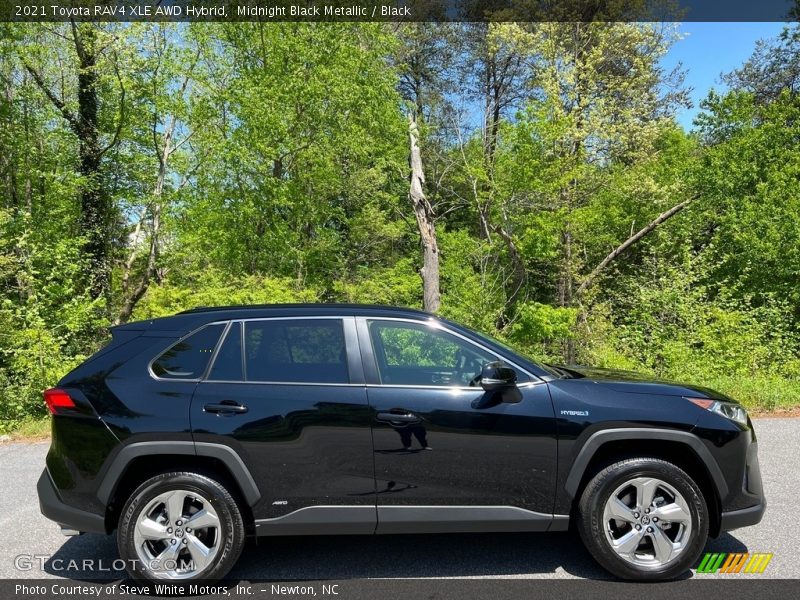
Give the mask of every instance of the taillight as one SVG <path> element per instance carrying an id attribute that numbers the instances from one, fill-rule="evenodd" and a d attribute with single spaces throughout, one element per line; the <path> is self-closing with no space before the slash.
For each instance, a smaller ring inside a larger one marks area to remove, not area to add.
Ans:
<path id="1" fill-rule="evenodd" d="M 73 409 L 77 407 L 69 394 L 63 390 L 56 388 L 52 388 L 44 391 L 43 395 L 46 404 L 51 414 L 56 414 L 63 409 Z"/>

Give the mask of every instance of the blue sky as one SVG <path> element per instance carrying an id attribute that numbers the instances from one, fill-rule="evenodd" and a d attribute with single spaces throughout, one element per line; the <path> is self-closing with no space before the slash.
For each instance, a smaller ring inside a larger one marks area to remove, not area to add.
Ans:
<path id="1" fill-rule="evenodd" d="M 711 88 L 721 92 L 725 87 L 720 81 L 720 74 L 728 72 L 742 65 L 752 54 L 757 40 L 776 37 L 783 29 L 784 23 L 721 23 L 685 22 L 680 25 L 680 30 L 685 39 L 676 42 L 662 62 L 665 67 L 670 69 L 680 62 L 687 72 L 686 83 L 687 87 L 692 88 L 691 97 L 694 107 L 678 113 L 678 120 L 685 129 L 691 129 L 693 120 L 699 109 L 699 102 L 705 98 Z"/>

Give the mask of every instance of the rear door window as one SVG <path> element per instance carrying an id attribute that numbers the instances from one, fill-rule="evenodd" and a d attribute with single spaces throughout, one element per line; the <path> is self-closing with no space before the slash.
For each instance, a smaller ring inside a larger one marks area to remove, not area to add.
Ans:
<path id="1" fill-rule="evenodd" d="M 287 383 L 323 383 L 338 384 L 349 383 L 346 349 L 342 319 L 276 319 L 274 320 L 252 321 L 245 323 L 245 373 L 247 381 Z"/>
<path id="2" fill-rule="evenodd" d="M 191 380 L 201 378 L 207 367 L 225 325 L 224 323 L 209 325 L 184 338 L 169 348 L 151 363 L 151 367 L 153 374 L 162 379 L 184 379 Z"/>

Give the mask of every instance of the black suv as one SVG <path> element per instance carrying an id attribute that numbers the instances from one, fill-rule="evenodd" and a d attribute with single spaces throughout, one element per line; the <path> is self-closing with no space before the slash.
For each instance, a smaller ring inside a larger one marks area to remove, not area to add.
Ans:
<path id="1" fill-rule="evenodd" d="M 41 510 L 68 534 L 117 531 L 118 549 L 133 577 L 162 580 L 223 578 L 240 556 L 246 536 L 564 531 L 573 523 L 595 560 L 613 574 L 629 579 L 664 579 L 678 576 L 696 561 L 709 535 L 759 522 L 765 510 L 754 429 L 743 407 L 725 396 L 701 387 L 649 381 L 629 373 L 541 365 L 493 339 L 424 312 L 409 309 L 355 305 L 270 305 L 197 309 L 173 316 L 114 327 L 112 341 L 44 394 L 52 418 L 52 442 L 38 487 Z"/>

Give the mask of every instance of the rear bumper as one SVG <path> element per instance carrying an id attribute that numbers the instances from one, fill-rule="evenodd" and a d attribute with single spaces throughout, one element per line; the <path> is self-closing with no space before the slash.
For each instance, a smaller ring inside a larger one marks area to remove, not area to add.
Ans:
<path id="1" fill-rule="evenodd" d="M 766 500 L 764 499 L 761 503 L 754 506 L 739 510 L 723 512 L 720 519 L 720 531 L 727 531 L 757 524 L 761 521 L 766 509 Z"/>
<path id="2" fill-rule="evenodd" d="M 103 516 L 77 509 L 62 502 L 46 468 L 42 474 L 37 484 L 37 490 L 41 512 L 44 516 L 65 528 L 85 532 L 106 534 L 105 520 Z"/>

